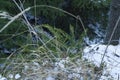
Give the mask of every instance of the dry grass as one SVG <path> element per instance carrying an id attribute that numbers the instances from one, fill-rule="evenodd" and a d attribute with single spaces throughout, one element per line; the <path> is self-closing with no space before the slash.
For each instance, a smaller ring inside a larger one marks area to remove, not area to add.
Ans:
<path id="1" fill-rule="evenodd" d="M 50 77 L 55 78 L 52 80 L 81 80 L 79 79 L 89 80 L 87 79 L 93 80 L 97 77 L 95 69 L 96 67 L 95 65 L 87 61 L 82 59 L 82 36 L 81 39 L 75 40 L 75 34 L 73 26 L 70 26 L 71 34 L 71 35 L 66 33 L 63 31 L 59 29 L 53 28 L 49 25 L 34 26 L 34 27 L 30 24 L 26 17 L 24 13 L 32 8 L 35 8 L 36 6 L 25 9 L 22 9 L 15 0 L 13 0 L 21 12 L 19 14 L 12 18 L 12 20 L 7 23 L 0 31 L 1 32 L 6 29 L 9 25 L 19 17 L 20 17 L 22 14 L 25 19 L 24 23 L 27 25 L 29 31 L 29 35 L 32 37 L 30 39 L 34 37 L 32 36 L 35 36 L 37 40 L 36 39 L 35 43 L 27 43 L 15 51 L 9 56 L 7 58 L 4 64 L 4 66 L 1 70 L 1 74 L 10 80 L 9 74 L 10 75 L 16 76 L 14 75 L 19 74 L 22 76 L 18 79 L 21 80 L 44 80 Z M 72 14 L 65 11 L 51 6 L 42 5 L 37 7 L 48 7 L 53 9 L 57 9 L 79 20 L 82 24 L 85 32 L 84 33 L 86 36 L 86 31 L 81 19 L 79 17 L 72 15 Z M 41 28 L 41 27 L 45 27 L 51 31 L 53 35 L 54 36 L 48 36 Z M 15 77 L 11 79 L 15 80 Z M 67 43 L 68 41 L 69 43 L 69 44 Z M 17 53 L 19 54 L 14 54 Z M 99 69 L 98 72 L 100 71 Z"/>

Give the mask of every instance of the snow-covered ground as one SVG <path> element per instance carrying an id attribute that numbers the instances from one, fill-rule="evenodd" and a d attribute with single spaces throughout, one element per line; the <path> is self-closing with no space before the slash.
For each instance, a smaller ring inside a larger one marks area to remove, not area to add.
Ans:
<path id="1" fill-rule="evenodd" d="M 101 61 L 103 57 L 103 54 L 105 54 L 105 56 L 103 60 L 106 66 L 105 65 L 105 69 L 103 73 L 105 74 L 109 74 L 109 76 L 107 77 L 108 76 L 104 76 L 100 77 L 103 78 L 100 80 L 108 80 L 108 77 L 114 78 L 112 79 L 114 80 L 118 80 L 120 72 L 120 45 L 115 46 L 111 45 L 108 46 L 100 44 L 92 44 L 94 45 L 90 45 L 90 46 L 85 48 L 84 51 L 84 58 L 88 59 L 88 60 L 93 62 L 94 63 L 98 66 L 100 66 Z"/>
<path id="2" fill-rule="evenodd" d="M 102 59 L 103 58 L 103 54 L 105 54 L 105 56 L 103 60 L 103 61 L 105 65 L 104 70 L 103 68 L 103 73 L 100 80 L 118 80 L 120 72 L 120 45 L 115 46 L 111 45 L 110 45 L 107 47 L 106 45 L 98 44 L 92 44 L 94 45 L 87 46 L 83 51 L 83 59 L 87 59 L 88 61 L 93 63 L 97 66 L 99 67 Z M 43 73 L 39 71 L 42 69 L 44 72 L 44 73 L 46 76 L 47 74 L 46 79 L 47 80 L 56 80 L 56 75 L 57 77 L 59 73 L 59 76 L 63 76 L 64 74 L 64 77 L 68 77 L 66 79 L 68 80 L 76 78 L 82 80 L 83 80 L 81 74 L 84 73 L 84 69 L 86 69 L 83 67 L 85 67 L 80 60 L 77 60 L 75 64 L 69 60 L 72 60 L 68 58 L 63 58 L 65 59 L 61 59 L 54 63 L 50 63 L 52 64 L 48 65 L 52 67 L 46 67 L 44 66 L 49 64 L 48 60 L 47 62 L 46 60 L 43 65 L 38 64 L 38 63 L 35 62 L 31 65 L 33 66 L 30 66 L 30 64 L 26 64 L 24 68 L 26 69 L 23 71 L 28 71 L 28 72 L 23 72 L 28 74 L 27 75 L 30 75 L 31 73 L 29 74 L 29 71 L 28 70 L 32 68 L 30 67 L 33 67 L 32 69 L 34 69 L 33 72 L 37 72 L 32 75 L 33 76 L 35 76 L 40 77 L 41 73 L 42 75 Z M 18 73 L 19 74 L 9 74 L 8 77 L 9 79 L 6 78 L 1 75 L 0 76 L 0 80 L 7 80 L 14 78 L 16 80 L 21 79 L 22 76 Z M 42 66 L 45 68 L 43 70 Z M 37 79 L 35 80 L 37 80 L 41 79 L 39 78 Z M 85 70 L 90 70 L 91 69 L 87 69 Z M 46 74 L 45 73 L 45 71 L 47 71 Z M 106 49 L 106 54 L 105 52 Z M 27 80 L 29 79 L 24 79 Z M 30 77 L 31 79 L 31 76 Z"/>
<path id="3" fill-rule="evenodd" d="M 83 51 L 83 60 L 85 59 L 89 60 L 88 61 L 93 63 L 99 67 L 101 63 L 102 58 L 103 58 L 103 61 L 105 66 L 103 70 L 103 75 L 101 76 L 101 80 L 111 80 L 111 79 L 115 80 L 119 80 L 120 68 L 120 45 L 115 46 L 111 45 L 107 46 L 107 45 L 100 44 L 96 44 L 96 42 L 101 42 L 103 41 L 97 38 L 96 37 L 95 41 L 89 42 L 89 38 L 85 38 L 86 43 L 90 45 L 88 46 L 86 46 Z M 43 62 L 45 63 L 41 66 L 40 64 L 36 63 L 31 64 L 34 66 L 29 65 L 31 66 L 25 65 L 25 70 L 23 71 L 26 71 L 25 73 L 27 73 L 27 71 L 29 68 L 30 66 L 33 67 L 32 69 L 34 69 L 33 72 L 37 71 L 37 73 L 34 73 L 37 77 L 39 73 L 40 74 L 44 74 L 39 71 L 43 71 L 46 76 L 47 74 L 46 80 L 55 80 L 55 76 L 53 76 L 53 74 L 56 75 L 60 74 L 58 75 L 66 77 L 67 75 L 68 79 L 70 79 L 76 77 L 80 79 L 81 80 L 83 80 L 81 75 L 84 70 L 83 71 L 85 64 L 84 67 L 80 60 L 77 60 L 76 63 L 71 62 L 69 58 L 65 58 L 67 59 L 61 59 L 54 63 L 51 63 L 49 66 L 51 67 L 45 67 L 46 63 L 48 65 L 49 62 Z M 9 77 L 5 78 L 5 76 L 1 75 L 1 72 L 0 75 L 0 80 L 12 80 L 14 78 L 16 80 L 20 80 L 22 76 L 21 77 L 20 73 L 14 74 L 10 74 L 7 76 Z M 0 18 L 4 18 L 9 17 L 9 19 L 11 19 L 11 15 L 10 17 L 9 14 L 4 12 L 0 12 Z M 99 33 L 102 31 L 97 30 L 98 28 L 96 29 L 95 29 L 97 27 L 93 27 L 93 25 L 92 24 L 92 29 L 94 29 L 95 33 L 101 37 L 103 36 L 100 36 L 104 34 Z M 46 68 L 47 69 L 43 69 L 42 66 Z M 104 53 L 105 54 L 104 59 L 103 57 Z M 46 75 L 45 72 L 45 71 L 47 71 Z M 37 79 L 37 80 L 41 80 L 39 79 L 41 78 Z M 6 78 L 9 78 L 9 79 L 8 79 Z M 78 63 L 80 64 L 77 64 Z M 78 65 L 75 65 L 76 64 Z M 35 68 L 36 67 L 38 68 Z"/>

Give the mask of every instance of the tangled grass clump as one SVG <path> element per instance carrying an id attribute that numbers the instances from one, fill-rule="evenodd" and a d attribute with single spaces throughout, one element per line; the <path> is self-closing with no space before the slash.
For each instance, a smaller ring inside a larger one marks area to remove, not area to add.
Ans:
<path id="1" fill-rule="evenodd" d="M 86 31 L 82 22 L 80 18 L 79 18 L 83 26 L 85 32 L 80 34 L 79 33 L 80 38 L 76 39 L 75 34 L 75 30 L 73 26 L 71 24 L 70 27 L 70 32 L 69 34 L 62 30 L 51 26 L 47 24 L 39 25 L 34 25 L 30 24 L 26 17 L 25 12 L 31 9 L 31 8 L 24 9 L 19 6 L 15 0 L 13 0 L 14 2 L 21 12 L 17 15 L 12 18 L 11 19 L 4 27 L 0 29 L 0 32 L 8 35 L 8 33 L 10 37 L 6 36 L 3 36 L 6 38 L 1 41 L 7 45 L 11 44 L 10 45 L 9 48 L 11 48 L 13 46 L 18 49 L 8 51 L 11 53 L 6 57 L 4 58 L 0 58 L 0 61 L 4 61 L 2 63 L 3 66 L 0 69 L 0 73 L 7 78 L 10 79 L 9 75 L 13 75 L 12 79 L 16 79 L 15 76 L 16 74 L 20 74 L 21 75 L 19 78 L 19 79 L 24 80 L 43 80 L 48 78 L 51 77 L 55 79 L 58 79 L 63 80 L 61 79 L 67 80 L 72 79 L 76 80 L 83 79 L 93 79 L 93 80 L 97 77 L 96 76 L 94 69 L 96 66 L 93 64 L 82 59 L 83 55 L 82 56 L 83 50 L 83 37 L 86 33 Z M 60 9 L 58 10 L 68 14 L 77 19 L 79 19 L 77 17 L 63 10 Z M 20 22 L 21 25 L 13 25 L 11 24 L 13 23 L 15 24 L 14 21 Z M 57 9 L 59 8 L 48 6 L 47 5 L 48 8 Z M 13 28 L 12 26 L 19 26 L 14 28 L 17 31 L 13 32 Z M 9 27 L 9 32 L 11 30 L 10 34 L 6 31 Z M 45 28 L 49 31 L 48 32 L 44 31 L 44 27 Z M 24 20 L 21 16 L 20 18 L 21 14 L 24 18 Z M 46 5 L 40 5 L 43 7 Z M 12 27 L 10 29 L 9 25 L 10 26 Z"/>

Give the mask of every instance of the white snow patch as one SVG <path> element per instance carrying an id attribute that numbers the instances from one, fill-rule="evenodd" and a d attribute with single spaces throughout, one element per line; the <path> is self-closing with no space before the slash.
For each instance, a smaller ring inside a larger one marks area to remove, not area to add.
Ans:
<path id="1" fill-rule="evenodd" d="M 117 80 L 120 73 L 120 45 L 115 46 L 111 45 L 110 44 L 107 48 L 107 45 L 98 44 L 94 45 L 96 44 L 93 45 L 89 45 L 91 46 L 85 48 L 83 52 L 84 58 L 84 59 L 88 59 L 88 60 L 93 62 L 94 63 L 98 66 L 100 66 L 101 61 L 103 57 L 103 54 L 105 54 L 105 56 L 103 60 L 104 60 L 106 67 L 105 72 L 104 70 L 105 75 L 108 71 L 111 76 L 112 78 L 113 76 L 114 80 Z M 102 76 L 104 78 L 100 79 L 102 80 L 105 78 Z M 106 54 L 105 52 L 106 49 Z"/>
<path id="2" fill-rule="evenodd" d="M 56 79 L 51 76 L 49 76 L 45 79 L 48 80 L 54 80 Z"/>
<path id="3" fill-rule="evenodd" d="M 7 80 L 7 78 L 6 78 L 0 74 L 0 80 Z"/>
<path id="4" fill-rule="evenodd" d="M 1 78 L 0 79 L 1 80 L 7 80 L 7 78 L 3 77 Z"/>
<path id="5" fill-rule="evenodd" d="M 65 68 L 65 64 L 69 62 L 69 57 L 68 57 L 64 59 L 63 59 L 58 62 L 55 62 L 55 66 L 58 66 L 63 69 Z"/>
<path id="6" fill-rule="evenodd" d="M 14 78 L 13 74 L 9 74 L 8 77 L 12 79 L 13 78 Z"/>
<path id="7" fill-rule="evenodd" d="M 20 74 L 16 74 L 15 77 L 15 79 L 18 79 L 22 76 Z"/>

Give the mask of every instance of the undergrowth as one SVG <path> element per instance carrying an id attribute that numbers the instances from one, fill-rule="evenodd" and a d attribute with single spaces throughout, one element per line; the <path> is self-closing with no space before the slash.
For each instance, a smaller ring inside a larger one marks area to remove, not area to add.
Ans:
<path id="1" fill-rule="evenodd" d="M 75 34 L 75 30 L 74 26 L 70 25 L 70 33 L 66 33 L 66 32 L 53 26 L 47 25 L 49 24 L 37 25 L 31 25 L 26 18 L 24 12 L 25 14 L 25 10 L 21 11 L 22 10 L 20 6 L 18 5 L 19 10 L 20 8 L 21 13 L 20 13 L 14 17 L 8 22 L 10 24 L 5 24 L 7 25 L 2 28 L 1 32 L 1 34 L 3 30 L 7 30 L 7 29 L 12 22 L 18 20 L 21 22 L 21 25 L 25 25 L 23 26 L 28 28 L 23 30 L 25 31 L 17 31 L 17 33 L 13 33 L 11 37 L 6 39 L 9 43 L 9 39 L 13 43 L 17 45 L 17 49 L 16 49 L 10 53 L 7 57 L 5 56 L 4 58 L 0 58 L 0 63 L 2 63 L 2 65 L 0 69 L 0 73 L 4 76 L 10 79 L 9 75 L 11 74 L 14 75 L 19 73 L 21 75 L 20 80 L 26 80 L 30 79 L 35 80 L 42 80 L 47 79 L 47 78 L 52 76 L 53 77 L 57 80 L 72 80 L 81 80 L 79 79 L 89 80 L 87 79 L 93 80 L 96 78 L 95 65 L 87 61 L 82 59 L 83 45 L 83 38 L 86 34 L 86 32 L 79 34 L 80 38 L 76 39 Z M 22 14 L 25 19 L 24 21 L 20 18 L 17 17 L 21 16 Z M 6 44 L 6 40 L 2 42 Z M 44 31 L 44 29 L 47 29 L 47 31 Z M 17 39 L 14 40 L 14 38 L 18 38 Z M 63 12 L 67 13 L 64 11 L 63 11 Z M 70 14 L 71 15 L 69 12 L 68 15 Z M 75 17 L 75 18 L 79 19 L 76 17 Z"/>

